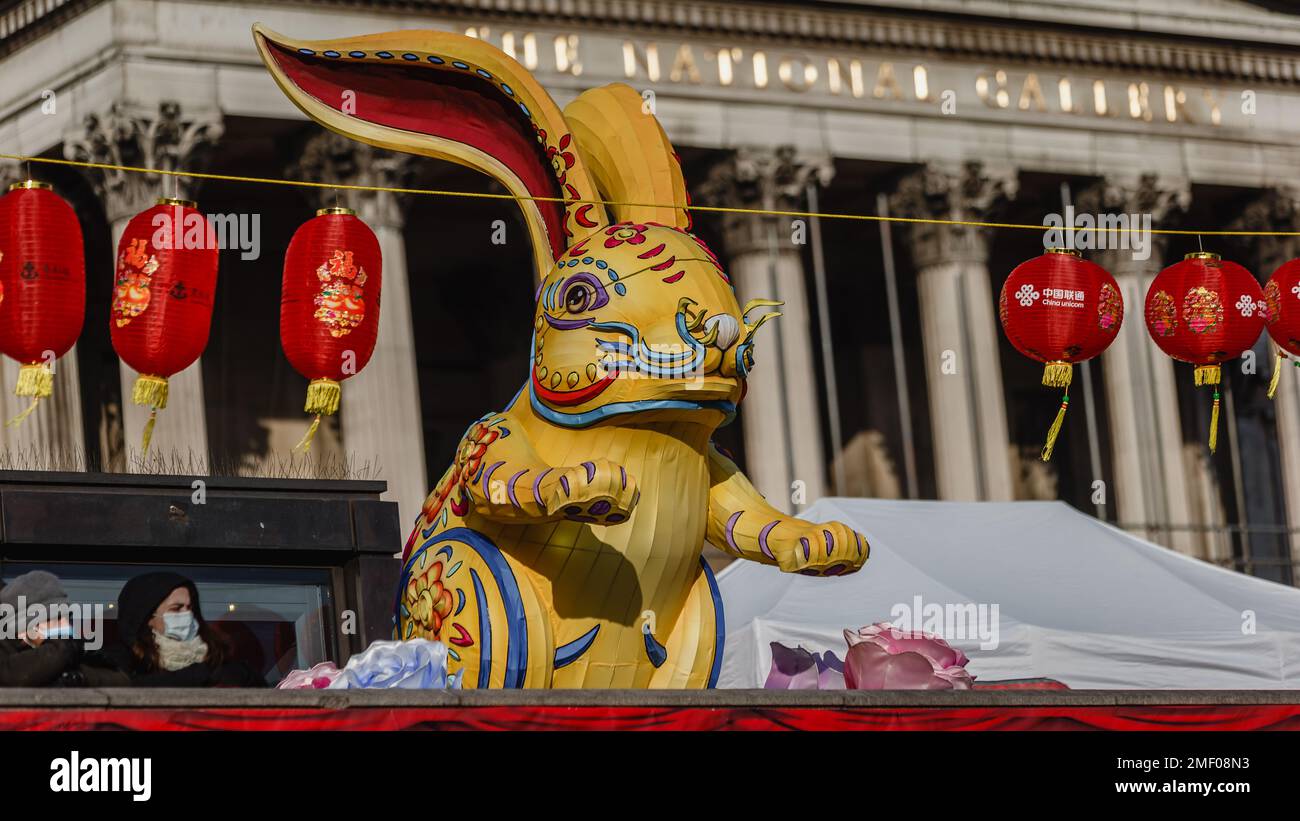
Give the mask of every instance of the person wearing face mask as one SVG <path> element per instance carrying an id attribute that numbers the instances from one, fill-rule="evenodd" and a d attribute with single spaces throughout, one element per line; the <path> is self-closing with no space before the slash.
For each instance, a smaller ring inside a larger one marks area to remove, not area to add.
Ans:
<path id="1" fill-rule="evenodd" d="M 223 686 L 231 687 L 266 686 L 245 664 L 227 658 L 228 651 L 224 640 L 202 617 L 197 588 L 192 581 L 176 573 L 158 572 L 137 576 L 128 581 L 119 595 L 117 608 L 118 644 L 105 652 L 117 668 L 128 675 L 132 686 L 186 687 Z"/>
<path id="2" fill-rule="evenodd" d="M 23 687 L 68 686 L 126 686 L 127 676 L 101 665 L 84 663 L 92 659 L 84 651 L 79 632 L 66 616 L 61 615 L 38 623 L 27 624 L 23 636 L 0 636 L 0 686 Z M 22 574 L 0 589 L 0 610 L 3 618 L 17 620 L 18 607 L 38 607 L 47 612 L 68 603 L 68 597 L 60 580 L 52 573 L 37 570 Z"/>

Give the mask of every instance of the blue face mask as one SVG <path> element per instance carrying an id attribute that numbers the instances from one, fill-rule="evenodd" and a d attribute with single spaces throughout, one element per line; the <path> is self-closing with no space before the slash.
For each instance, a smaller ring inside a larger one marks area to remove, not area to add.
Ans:
<path id="1" fill-rule="evenodd" d="M 192 612 L 191 611 L 163 613 L 163 618 L 165 626 L 164 635 L 170 638 L 180 641 L 188 641 L 196 636 L 199 630 L 199 625 Z"/>

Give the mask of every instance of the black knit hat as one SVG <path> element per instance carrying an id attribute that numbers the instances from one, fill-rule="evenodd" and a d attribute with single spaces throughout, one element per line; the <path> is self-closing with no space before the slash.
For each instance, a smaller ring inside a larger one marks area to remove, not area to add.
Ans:
<path id="1" fill-rule="evenodd" d="M 24 598 L 27 606 L 40 605 L 47 606 L 68 602 L 68 597 L 62 584 L 58 577 L 48 571 L 34 570 L 16 577 L 0 591 L 0 603 L 16 608 L 20 597 Z"/>
<path id="2" fill-rule="evenodd" d="M 169 572 L 154 572 L 133 577 L 125 584 L 118 597 L 117 612 L 118 635 L 123 644 L 132 645 L 143 625 L 149 621 L 160 604 L 177 588 L 184 587 L 190 591 L 191 607 L 196 619 L 202 622 L 198 591 L 193 582 L 180 574 Z"/>

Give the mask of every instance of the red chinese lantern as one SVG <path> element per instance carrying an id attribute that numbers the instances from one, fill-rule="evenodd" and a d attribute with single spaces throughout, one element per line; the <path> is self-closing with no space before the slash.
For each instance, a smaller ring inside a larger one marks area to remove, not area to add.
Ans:
<path id="1" fill-rule="evenodd" d="M 1042 255 L 1018 265 L 1003 284 L 999 302 L 1000 319 L 1007 338 L 1021 354 L 1045 364 L 1042 384 L 1066 389 L 1041 454 L 1043 461 L 1050 459 L 1068 407 L 1073 363 L 1082 362 L 1099 355 L 1114 340 L 1123 321 L 1124 305 L 1117 283 L 1108 272 L 1070 249 L 1049 249 Z"/>
<path id="2" fill-rule="evenodd" d="M 1194 364 L 1196 385 L 1214 385 L 1214 394 L 1209 445 L 1211 452 L 1216 449 L 1220 399 L 1221 363 L 1240 356 L 1243 351 L 1253 346 L 1263 328 L 1267 308 L 1262 290 L 1252 274 L 1239 264 L 1222 260 L 1217 253 L 1195 252 L 1160 272 L 1153 281 L 1146 297 L 1145 316 L 1148 332 L 1161 350 L 1174 359 Z"/>
<path id="3" fill-rule="evenodd" d="M 46 184 L 29 180 L 12 185 L 0 200 L 0 351 L 21 363 L 15 395 L 32 398 L 30 406 L 7 424 L 16 425 L 26 418 L 42 399 L 51 395 L 53 383 L 52 360 L 64 355 L 75 343 L 83 326 L 85 306 L 85 274 L 83 236 L 74 210 Z"/>
<path id="4" fill-rule="evenodd" d="M 119 357 L 139 374 L 133 388 L 132 402 L 152 408 L 144 430 L 142 448 L 147 452 L 158 410 L 167 407 L 168 378 L 195 363 L 207 345 L 216 288 L 219 252 L 211 225 L 193 202 L 166 198 L 132 218 L 120 238 L 109 324 L 112 344 Z"/>
<path id="5" fill-rule="evenodd" d="M 371 229 L 348 208 L 324 208 L 297 230 L 287 249 L 283 274 L 280 331 L 286 357 L 295 369 L 310 380 L 304 410 L 315 417 L 308 431 L 295 449 L 308 450 L 323 416 L 338 411 L 342 381 L 364 369 L 373 352 L 378 331 L 382 259 L 378 241 Z"/>
<path id="6" fill-rule="evenodd" d="M 1265 327 L 1277 348 L 1273 373 L 1267 394 L 1271 399 L 1276 392 L 1283 360 L 1292 357 L 1300 357 L 1300 259 L 1293 259 L 1280 266 L 1273 274 L 1264 287 Z M 1300 361 L 1293 360 L 1293 364 L 1300 366 Z"/>

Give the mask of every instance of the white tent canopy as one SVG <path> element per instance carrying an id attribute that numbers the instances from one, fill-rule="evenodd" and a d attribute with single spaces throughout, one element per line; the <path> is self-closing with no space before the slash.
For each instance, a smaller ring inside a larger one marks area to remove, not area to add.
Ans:
<path id="1" fill-rule="evenodd" d="M 898 618 L 922 606 L 915 627 L 927 628 L 920 618 L 936 613 L 974 615 L 981 604 L 988 618 L 982 634 L 977 623 L 950 622 L 937 632 L 971 658 L 967 669 L 980 680 L 1051 677 L 1075 688 L 1195 689 L 1300 688 L 1300 590 L 1216 567 L 1146 542 L 1057 502 L 968 503 L 840 499 L 821 499 L 801 515 L 811 521 L 841 520 L 869 537 L 871 560 L 855 575 L 825 578 L 782 573 L 769 566 L 738 560 L 718 574 L 728 633 L 719 687 L 761 688 L 771 665 L 770 641 L 845 657 L 844 629 Z M 980 649 L 992 634 L 996 627 L 997 646 Z"/>

